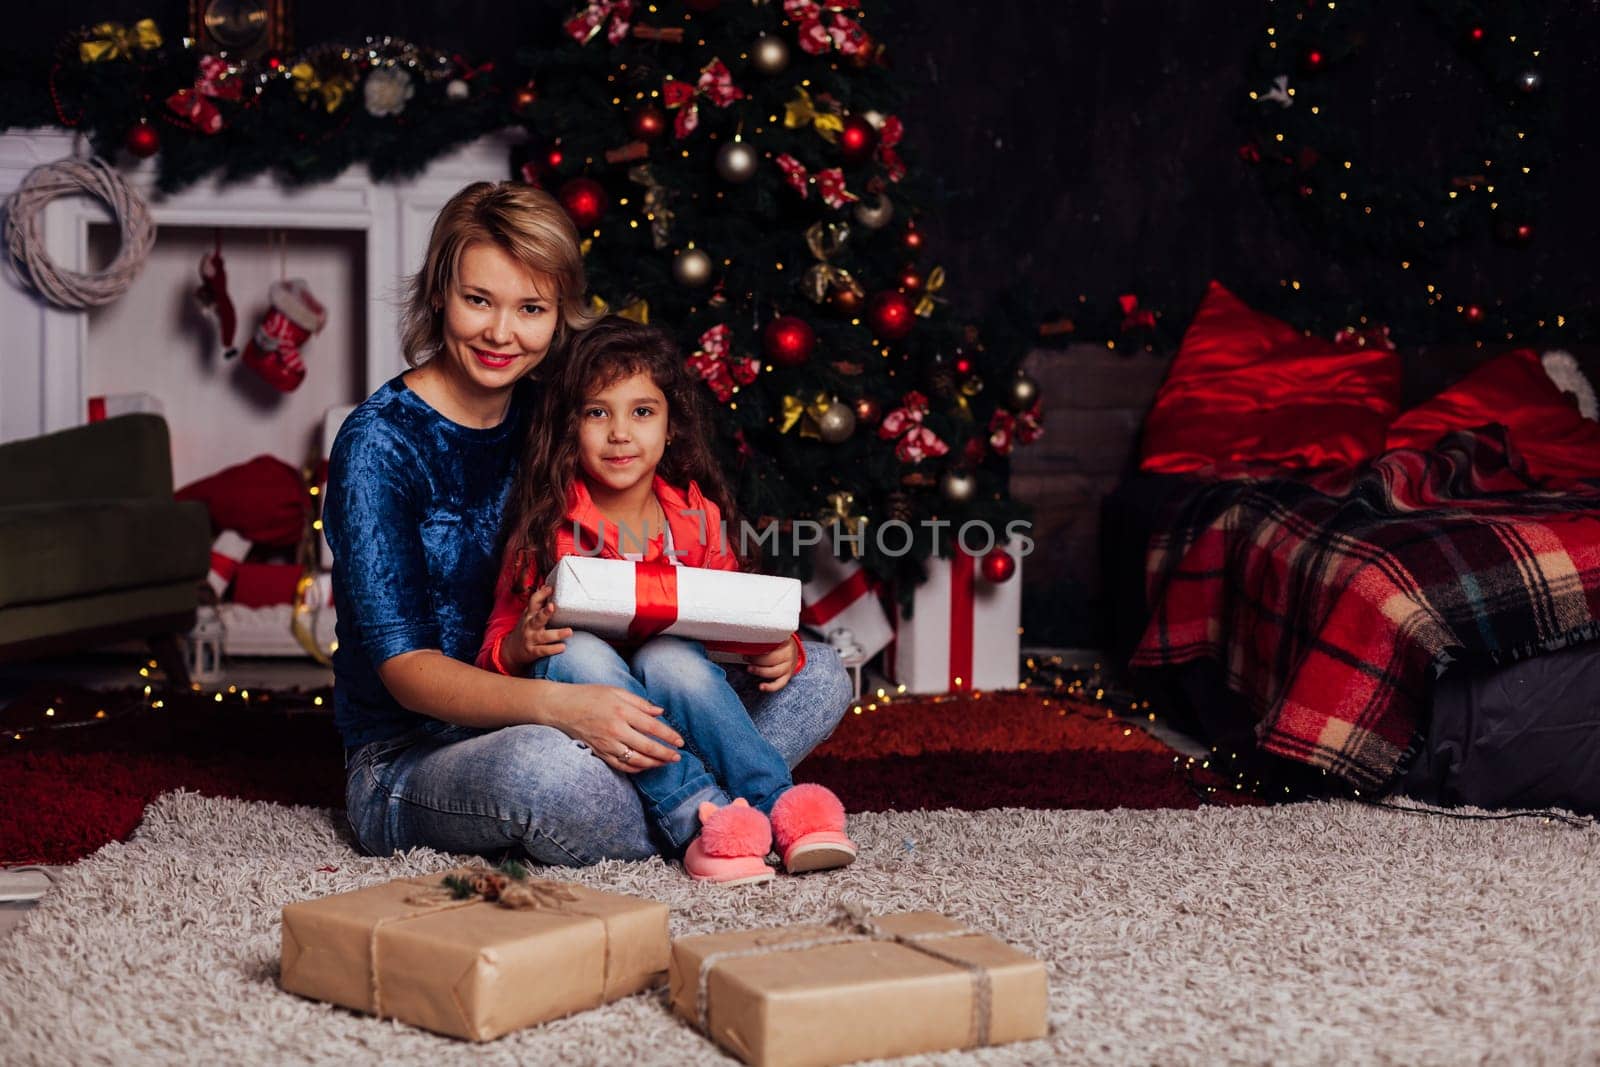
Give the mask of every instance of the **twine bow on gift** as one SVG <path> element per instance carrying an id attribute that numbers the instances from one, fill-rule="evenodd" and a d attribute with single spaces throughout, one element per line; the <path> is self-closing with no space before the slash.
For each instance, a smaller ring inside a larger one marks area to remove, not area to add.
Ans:
<path id="1" fill-rule="evenodd" d="M 79 44 L 80 61 L 86 64 L 130 57 L 133 51 L 150 51 L 160 48 L 164 44 L 155 20 L 147 18 L 138 21 L 131 28 L 110 21 L 97 24 L 88 31 L 88 38 Z"/>
<path id="2" fill-rule="evenodd" d="M 702 70 L 696 83 L 692 85 L 669 77 L 663 82 L 662 95 L 665 106 L 669 109 L 680 109 L 674 124 L 675 136 L 681 140 L 697 129 L 699 121 L 699 97 L 703 96 L 718 108 L 725 108 L 745 97 L 745 93 L 734 84 L 730 72 L 720 59 L 714 57 Z"/>
<path id="3" fill-rule="evenodd" d="M 438 885 L 422 887 L 405 897 L 404 903 L 416 907 L 414 911 L 377 920 L 370 931 L 368 947 L 371 988 L 371 1015 L 384 1018 L 379 952 L 381 931 L 388 926 L 441 911 L 488 903 L 515 910 L 571 911 L 600 924 L 604 945 L 603 976 L 610 976 L 612 968 L 612 949 L 609 929 L 600 917 L 579 912 L 571 907 L 581 899 L 571 886 L 555 881 L 532 877 L 526 866 L 512 859 L 495 868 L 479 863 L 446 875 Z M 604 979 L 590 1007 L 595 1007 L 604 1002 Z"/>
<path id="4" fill-rule="evenodd" d="M 819 261 L 808 269 L 804 277 L 804 291 L 814 302 L 821 303 L 834 288 L 851 291 L 858 297 L 865 296 L 864 290 L 848 271 L 831 263 L 831 259 L 841 251 L 849 239 L 850 231 L 848 224 L 843 222 L 824 223 L 819 221 L 806 228 L 805 238 L 809 251 Z"/>
<path id="5" fill-rule="evenodd" d="M 730 959 L 758 956 L 779 952 L 803 951 L 828 945 L 875 941 L 895 943 L 967 971 L 973 980 L 968 1040 L 964 1048 L 984 1047 L 989 1043 L 993 1014 L 993 983 L 989 972 L 982 966 L 942 950 L 931 942 L 971 936 L 973 931 L 966 929 L 899 934 L 886 930 L 862 903 L 846 900 L 839 905 L 839 913 L 826 925 L 837 932 L 820 932 L 816 936 L 793 939 L 781 933 L 771 942 L 758 941 L 754 947 L 710 953 L 700 962 L 696 995 L 697 1021 L 702 1032 L 709 1034 L 709 978 L 716 965 Z"/>

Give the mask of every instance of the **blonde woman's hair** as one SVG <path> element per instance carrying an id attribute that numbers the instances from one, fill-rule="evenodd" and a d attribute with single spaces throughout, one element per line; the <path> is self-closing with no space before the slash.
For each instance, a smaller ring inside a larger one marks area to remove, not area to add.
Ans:
<path id="1" fill-rule="evenodd" d="M 423 268 L 409 279 L 402 335 L 403 354 L 409 366 L 416 367 L 433 357 L 443 345 L 442 307 L 456 281 L 463 251 L 478 241 L 497 246 L 536 276 L 552 278 L 558 289 L 559 316 L 551 349 L 562 346 L 568 332 L 582 331 L 599 317 L 585 303 L 586 283 L 578 236 L 572 221 L 556 199 L 542 189 L 519 182 L 485 182 L 470 184 L 452 197 L 435 219 Z"/>

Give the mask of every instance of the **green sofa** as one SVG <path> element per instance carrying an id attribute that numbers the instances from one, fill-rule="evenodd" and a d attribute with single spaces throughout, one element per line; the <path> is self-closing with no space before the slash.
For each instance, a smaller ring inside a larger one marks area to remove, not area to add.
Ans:
<path id="1" fill-rule="evenodd" d="M 170 682 L 186 687 L 189 681 L 178 639 L 194 624 L 199 585 L 209 570 L 211 535 L 205 506 L 175 501 L 169 436 L 165 420 L 155 414 L 132 414 L 0 446 L 0 661 L 55 655 L 128 639 L 148 640 Z"/>

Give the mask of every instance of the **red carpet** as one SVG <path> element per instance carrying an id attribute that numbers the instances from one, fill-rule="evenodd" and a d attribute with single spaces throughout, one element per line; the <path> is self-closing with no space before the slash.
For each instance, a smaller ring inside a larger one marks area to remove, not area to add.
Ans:
<path id="1" fill-rule="evenodd" d="M 133 832 L 147 803 L 166 790 L 186 788 L 213 795 L 333 807 L 342 806 L 343 761 L 330 710 L 310 707 L 311 695 L 214 699 L 179 697 L 159 711 L 144 707 L 136 691 L 97 694 L 53 687 L 28 692 L 0 710 L 0 864 L 71 862 Z M 1173 752 L 1138 728 L 1107 718 L 1103 706 L 1016 693 L 970 699 L 904 702 L 848 715 L 834 736 L 801 766 L 795 777 L 833 787 L 852 811 L 1019 806 L 1042 808 L 1195 808 L 1199 802 Z M 71 728 L 29 729 L 75 721 L 85 724 Z"/>

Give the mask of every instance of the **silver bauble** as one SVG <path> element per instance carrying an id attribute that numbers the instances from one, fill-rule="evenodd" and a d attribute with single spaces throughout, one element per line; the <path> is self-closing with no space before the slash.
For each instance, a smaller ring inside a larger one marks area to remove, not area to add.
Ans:
<path id="1" fill-rule="evenodd" d="M 893 204 L 884 194 L 879 194 L 871 201 L 865 200 L 858 202 L 854 210 L 854 219 L 867 228 L 874 230 L 881 229 L 890 222 L 894 214 Z"/>
<path id="2" fill-rule="evenodd" d="M 974 497 L 977 491 L 977 480 L 971 472 L 959 469 L 953 469 L 946 472 L 940 481 L 940 491 L 944 498 L 951 503 L 966 503 Z"/>
<path id="3" fill-rule="evenodd" d="M 886 118 L 883 113 L 874 109 L 870 109 L 860 113 L 861 117 L 867 122 L 876 130 L 881 130 Z"/>
<path id="4" fill-rule="evenodd" d="M 789 65 L 790 55 L 787 43 L 779 37 L 763 34 L 756 41 L 751 49 L 751 63 L 758 72 L 767 75 L 774 75 L 783 71 Z"/>
<path id="5" fill-rule="evenodd" d="M 445 94 L 448 99 L 454 102 L 464 101 L 469 98 L 471 92 L 469 83 L 463 79 L 455 78 L 448 82 L 445 89 Z"/>
<path id="6" fill-rule="evenodd" d="M 759 159 L 757 152 L 748 144 L 741 141 L 733 141 L 722 146 L 717 152 L 715 165 L 718 173 L 723 179 L 731 183 L 739 184 L 747 181 L 755 175 Z"/>
<path id="7" fill-rule="evenodd" d="M 1009 383 L 1005 400 L 1006 405 L 1014 411 L 1020 412 L 1031 408 L 1038 398 L 1039 392 L 1038 382 L 1025 374 L 1020 373 Z"/>
<path id="8" fill-rule="evenodd" d="M 822 412 L 817 421 L 821 439 L 828 444 L 839 444 L 850 438 L 855 430 L 856 416 L 853 410 L 847 405 L 835 400 Z"/>
<path id="9" fill-rule="evenodd" d="M 690 248 L 680 252 L 675 256 L 672 268 L 673 277 L 678 284 L 687 288 L 695 288 L 705 285 L 711 280 L 713 265 L 710 256 L 700 249 Z"/>

